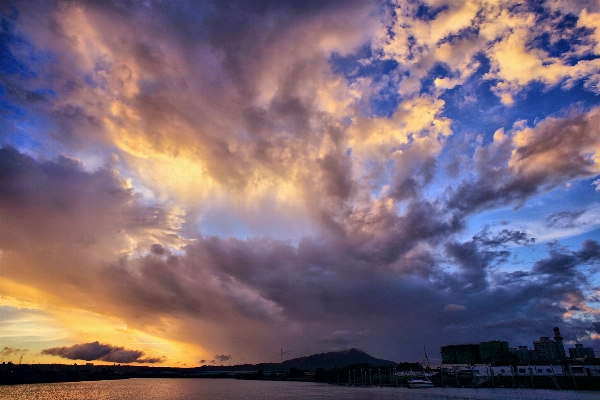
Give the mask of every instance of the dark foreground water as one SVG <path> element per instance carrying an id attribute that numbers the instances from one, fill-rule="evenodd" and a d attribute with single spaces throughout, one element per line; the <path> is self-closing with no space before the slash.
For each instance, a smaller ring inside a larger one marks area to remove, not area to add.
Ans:
<path id="1" fill-rule="evenodd" d="M 502 400 L 506 399 L 583 400 L 600 398 L 600 392 L 521 389 L 478 389 L 432 388 L 422 389 L 336 386 L 332 385 L 300 382 L 249 381 L 229 379 L 130 379 L 122 380 L 0 386 L 0 399 L 28 400 L 35 399 L 69 400 L 74 399 L 102 399 L 160 400 L 165 399 L 188 400 L 196 399 L 209 400 L 240 399 L 262 400 L 267 399 L 313 399 L 386 400 L 396 399 L 423 400 L 456 400 L 469 399 Z"/>

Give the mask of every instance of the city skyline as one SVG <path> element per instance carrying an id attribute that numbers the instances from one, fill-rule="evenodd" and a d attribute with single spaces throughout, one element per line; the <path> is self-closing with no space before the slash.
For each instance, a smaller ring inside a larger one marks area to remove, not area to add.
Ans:
<path id="1" fill-rule="evenodd" d="M 464 338 L 527 343 L 559 326 L 566 343 L 600 349 L 600 6 L 598 0 L 492 1 L 463 0 L 201 1 L 165 2 L 157 0 L 7 1 L 0 8 L 0 355 L 30 363 L 67 363 L 79 360 L 190 367 L 218 362 L 259 363 L 357 347 L 380 359 L 420 361 L 424 347 L 436 349 Z"/>

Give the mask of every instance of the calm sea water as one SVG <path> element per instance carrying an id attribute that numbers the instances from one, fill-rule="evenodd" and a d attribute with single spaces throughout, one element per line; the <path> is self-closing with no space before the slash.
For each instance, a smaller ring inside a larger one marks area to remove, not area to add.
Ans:
<path id="1" fill-rule="evenodd" d="M 101 399 L 160 400 L 164 399 L 187 400 L 201 399 L 206 400 L 243 399 L 255 400 L 272 399 L 317 399 L 382 400 L 402 399 L 417 400 L 447 400 L 478 399 L 493 400 L 498 399 L 555 400 L 597 400 L 600 396 L 598 392 L 519 389 L 473 389 L 435 388 L 421 389 L 365 387 L 350 387 L 300 382 L 286 382 L 198 379 L 131 379 L 124 380 L 4 386 L 0 386 L 0 399 L 28 400 L 35 399 L 69 400 L 74 399 Z"/>

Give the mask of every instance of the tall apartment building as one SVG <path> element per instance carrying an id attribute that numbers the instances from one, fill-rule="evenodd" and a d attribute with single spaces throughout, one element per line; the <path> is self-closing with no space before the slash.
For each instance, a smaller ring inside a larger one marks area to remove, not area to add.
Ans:
<path id="1" fill-rule="evenodd" d="M 495 341 L 482 342 L 478 344 L 471 344 L 449 345 L 441 347 L 442 363 L 447 364 L 469 364 L 497 362 L 510 356 L 509 349 L 509 343 L 505 341 Z"/>
<path id="2" fill-rule="evenodd" d="M 554 335 L 553 341 L 548 337 L 540 337 L 540 341 L 533 341 L 535 351 L 539 360 L 558 360 L 566 358 L 566 355 L 563 343 L 563 337 L 561 336 L 559 328 L 555 327 L 554 329 L 553 327 Z"/>
<path id="3" fill-rule="evenodd" d="M 470 364 L 481 363 L 481 359 L 478 344 L 461 344 L 459 345 L 449 345 L 441 347 L 442 363 L 445 364 Z"/>

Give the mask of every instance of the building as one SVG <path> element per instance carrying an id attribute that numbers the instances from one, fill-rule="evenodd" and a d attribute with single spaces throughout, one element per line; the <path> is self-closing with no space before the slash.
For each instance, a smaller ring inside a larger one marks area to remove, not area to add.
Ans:
<path id="1" fill-rule="evenodd" d="M 563 338 L 560 334 L 560 331 L 558 327 L 553 328 L 554 332 L 554 337 L 552 341 L 549 337 L 540 337 L 540 341 L 533 341 L 535 351 L 539 360 L 558 360 L 565 359 L 566 355 L 563 343 Z"/>
<path id="2" fill-rule="evenodd" d="M 499 341 L 495 340 L 493 341 L 483 342 L 476 344 L 449 345 L 441 347 L 442 361 L 443 364 L 463 364 L 490 363 L 497 362 L 504 360 L 510 356 L 509 343 L 505 341 Z"/>
<path id="3" fill-rule="evenodd" d="M 524 364 L 526 365 L 536 361 L 537 359 L 537 354 L 534 350 L 528 349 L 528 346 L 518 346 L 518 348 L 514 348 L 510 349 L 511 354 L 515 355 L 518 359 L 520 364 Z"/>
<path id="4" fill-rule="evenodd" d="M 442 363 L 445 364 L 470 364 L 481 363 L 481 360 L 479 346 L 478 344 L 463 344 L 459 345 L 449 345 L 441 347 Z"/>
<path id="5" fill-rule="evenodd" d="M 498 362 L 504 360 L 510 356 L 509 347 L 509 343 L 506 341 L 501 341 L 493 340 L 495 341 L 481 342 L 479 345 L 480 358 L 482 362 L 487 363 Z"/>
<path id="6" fill-rule="evenodd" d="M 568 349 L 570 358 L 577 359 L 596 359 L 595 354 L 593 348 L 589 347 L 583 347 L 583 344 L 575 344 L 575 348 L 570 348 Z"/>

